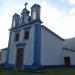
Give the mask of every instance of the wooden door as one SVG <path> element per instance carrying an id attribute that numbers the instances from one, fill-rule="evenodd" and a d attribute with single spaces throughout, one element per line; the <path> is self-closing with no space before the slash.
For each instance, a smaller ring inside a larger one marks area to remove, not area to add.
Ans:
<path id="1" fill-rule="evenodd" d="M 16 69 L 20 69 L 18 70 L 22 69 L 23 61 L 23 52 L 24 52 L 23 48 L 18 48 L 17 51 L 16 64 Z"/>
<path id="2" fill-rule="evenodd" d="M 70 57 L 64 57 L 65 66 L 70 66 Z"/>

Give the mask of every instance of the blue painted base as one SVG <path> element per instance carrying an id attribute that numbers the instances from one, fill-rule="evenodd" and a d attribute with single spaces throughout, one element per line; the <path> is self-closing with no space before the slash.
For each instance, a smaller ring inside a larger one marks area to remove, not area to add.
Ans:
<path id="1" fill-rule="evenodd" d="M 31 64 L 33 65 L 24 65 L 23 71 L 24 69 L 31 70 L 37 70 L 42 66 L 38 64 L 39 65 L 35 64 Z M 13 69 L 17 69 L 15 67 L 15 64 L 7 64 L 7 62 L 4 66 L 5 69 L 11 69 L 9 70 Z"/>
<path id="2" fill-rule="evenodd" d="M 4 67 L 6 69 L 15 69 L 15 64 L 5 64 Z"/>
<path id="3" fill-rule="evenodd" d="M 64 65 L 43 65 L 39 68 L 42 69 L 48 69 L 48 68 L 50 69 L 55 68 L 53 69 L 57 68 L 61 68 L 68 67 L 75 68 L 75 65 L 66 66 Z"/>
<path id="4" fill-rule="evenodd" d="M 75 68 L 75 65 L 72 65 L 70 66 Z"/>
<path id="5" fill-rule="evenodd" d="M 33 64 L 31 65 L 24 65 L 24 68 L 21 70 L 37 70 L 46 69 L 59 68 L 70 67 L 75 68 L 75 65 L 68 66 L 60 65 L 39 65 Z M 15 64 L 5 64 L 4 69 L 15 70 Z"/>
<path id="6" fill-rule="evenodd" d="M 54 68 L 60 68 L 65 66 L 63 65 L 43 65 L 39 68 L 42 69 Z"/>
<path id="7" fill-rule="evenodd" d="M 39 64 L 34 64 L 30 65 L 24 65 L 24 69 L 32 70 L 36 70 L 40 69 L 41 65 Z"/>

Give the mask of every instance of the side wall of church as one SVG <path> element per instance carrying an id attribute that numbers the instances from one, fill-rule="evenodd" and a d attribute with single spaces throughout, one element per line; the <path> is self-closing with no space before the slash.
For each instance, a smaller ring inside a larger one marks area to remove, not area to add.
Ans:
<path id="1" fill-rule="evenodd" d="M 67 50 L 64 50 L 64 57 L 70 57 L 70 63 L 71 65 L 75 65 L 75 52 Z"/>
<path id="2" fill-rule="evenodd" d="M 53 34 L 49 32 L 45 29 L 41 27 L 41 65 L 52 65 L 50 66 L 55 65 L 64 65 L 63 52 L 62 48 L 63 42 L 62 40 L 61 40 Z"/>
<path id="3" fill-rule="evenodd" d="M 9 54 L 8 63 L 11 64 L 15 64 L 16 63 L 17 49 L 18 47 L 15 45 L 18 43 L 23 43 L 26 45 L 24 47 L 20 47 L 18 48 L 23 48 L 24 49 L 23 58 L 23 64 L 25 65 L 29 65 L 33 64 L 33 56 L 34 50 L 33 52 L 34 48 L 34 26 L 33 26 L 29 29 L 21 29 L 19 32 L 20 36 L 19 37 L 19 41 L 17 42 L 15 42 L 15 31 L 13 32 L 11 32 L 11 36 L 9 48 L 10 50 L 9 49 Z M 24 41 L 24 35 L 25 31 L 29 31 L 29 39 L 28 39 Z"/>

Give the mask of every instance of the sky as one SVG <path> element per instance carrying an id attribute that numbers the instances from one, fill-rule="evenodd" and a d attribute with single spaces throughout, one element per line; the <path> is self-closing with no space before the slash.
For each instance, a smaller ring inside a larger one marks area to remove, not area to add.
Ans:
<path id="1" fill-rule="evenodd" d="M 43 21 L 43 25 L 44 25 L 54 32 L 61 37 L 65 39 L 75 37 L 75 0 L 0 0 L 0 49 L 3 48 L 7 47 L 8 46 L 9 34 L 10 33 L 9 29 L 11 28 L 12 16 L 16 13 L 18 13 L 20 15 L 24 7 L 24 3 L 27 2 L 28 2 L 28 4 L 27 8 L 30 12 L 31 10 L 32 4 L 33 6 L 36 2 L 36 4 L 40 4 L 41 8 L 41 20 Z"/>

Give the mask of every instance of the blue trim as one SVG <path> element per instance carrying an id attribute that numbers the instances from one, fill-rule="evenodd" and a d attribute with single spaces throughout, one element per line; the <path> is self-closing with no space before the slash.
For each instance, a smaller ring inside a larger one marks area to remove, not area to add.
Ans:
<path id="1" fill-rule="evenodd" d="M 41 65 L 40 69 L 44 69 L 53 68 L 57 68 L 66 67 L 63 65 Z"/>
<path id="2" fill-rule="evenodd" d="M 6 64 L 5 67 L 5 69 L 14 69 L 15 68 L 15 64 Z"/>
<path id="3" fill-rule="evenodd" d="M 75 65 L 74 65 L 69 66 L 75 68 Z"/>
<path id="4" fill-rule="evenodd" d="M 34 26 L 32 25 L 30 26 L 26 26 L 19 28 L 15 27 L 14 29 L 10 29 L 10 31 L 19 32 L 21 32 L 19 31 L 23 29 L 26 30 L 30 29 L 31 26 Z"/>
<path id="5" fill-rule="evenodd" d="M 29 31 L 30 29 L 30 27 L 26 28 L 24 28 L 24 31 Z"/>
<path id="6" fill-rule="evenodd" d="M 18 30 L 14 30 L 14 32 L 20 32 L 20 29 L 16 29 Z"/>
<path id="7" fill-rule="evenodd" d="M 18 28 L 23 28 L 21 29 L 26 28 L 33 26 L 34 24 L 35 23 L 40 22 L 38 23 L 42 23 L 42 21 L 38 19 L 36 20 L 35 20 L 27 24 L 16 27 L 12 27 L 10 30 L 10 31 L 20 29 Z"/>
<path id="8" fill-rule="evenodd" d="M 23 48 L 25 45 L 25 43 L 18 43 L 15 45 L 19 48 Z"/>
<path id="9" fill-rule="evenodd" d="M 75 65 L 66 66 L 64 65 L 41 65 L 39 69 L 48 69 L 52 68 L 50 69 L 55 68 L 53 69 L 58 68 L 69 67 L 75 68 Z"/>
<path id="10" fill-rule="evenodd" d="M 34 54 L 33 65 L 38 67 L 40 64 L 41 51 L 41 26 L 39 22 L 36 24 L 35 25 L 34 38 Z"/>
<path id="11" fill-rule="evenodd" d="M 37 70 L 41 68 L 41 65 L 37 66 L 36 67 L 33 63 L 32 65 L 24 65 L 24 69 L 33 70 Z"/>
<path id="12" fill-rule="evenodd" d="M 32 69 L 33 67 L 33 65 L 24 65 L 24 69 Z"/>
<path id="13" fill-rule="evenodd" d="M 31 65 L 24 65 L 24 69 L 30 70 L 34 70 L 43 69 L 56 68 L 61 68 L 66 66 L 63 65 L 41 65 L 37 66 Z M 71 66 L 69 67 L 75 67 L 75 65 Z"/>
<path id="14" fill-rule="evenodd" d="M 10 44 L 11 40 L 12 32 L 10 32 L 9 40 L 7 53 L 6 58 L 5 67 L 8 63 L 9 57 L 10 48 Z"/>

